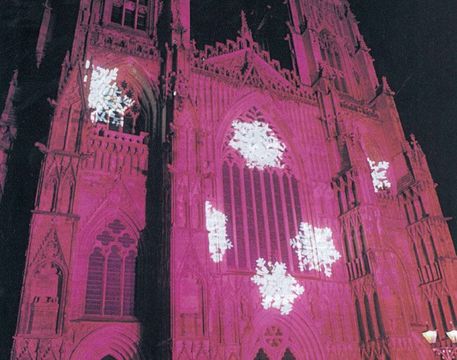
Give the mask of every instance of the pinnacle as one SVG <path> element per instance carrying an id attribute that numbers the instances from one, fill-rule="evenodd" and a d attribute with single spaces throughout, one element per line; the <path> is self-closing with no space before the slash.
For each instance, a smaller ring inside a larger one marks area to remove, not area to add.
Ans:
<path id="1" fill-rule="evenodd" d="M 242 10 L 240 15 L 241 19 L 241 27 L 239 32 L 240 36 L 244 38 L 248 38 L 252 40 L 252 33 L 247 22 L 246 15 L 244 10 Z"/>

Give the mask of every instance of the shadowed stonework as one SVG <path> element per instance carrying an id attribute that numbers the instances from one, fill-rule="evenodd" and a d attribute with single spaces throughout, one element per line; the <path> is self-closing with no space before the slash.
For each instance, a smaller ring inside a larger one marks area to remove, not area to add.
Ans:
<path id="1" fill-rule="evenodd" d="M 134 359 L 227 360 L 304 359 L 429 359 L 434 355 L 420 334 L 428 327 L 438 330 L 438 345 L 450 345 L 445 334 L 456 320 L 457 273 L 455 251 L 424 154 L 415 137 L 406 140 L 387 79 L 376 75 L 372 59 L 347 0 L 291 0 L 279 7 L 289 19 L 287 40 L 282 44 L 291 55 L 290 67 L 273 59 L 265 35 L 253 36 L 246 14 L 241 11 L 237 37 L 207 45 L 191 40 L 190 0 L 80 0 L 73 37 L 63 60 L 55 99 L 49 99 L 52 115 L 47 144 L 36 144 L 43 157 L 30 230 L 18 321 L 11 357 L 18 360 L 35 359 L 108 360 Z M 57 21 L 54 1 L 45 1 L 33 65 L 46 68 Z M 5 148 L 10 148 L 16 133 L 12 101 L 17 85 L 17 73 L 12 79 L 2 120 Z M 1 157 L 0 189 L 3 193 L 8 155 Z"/>

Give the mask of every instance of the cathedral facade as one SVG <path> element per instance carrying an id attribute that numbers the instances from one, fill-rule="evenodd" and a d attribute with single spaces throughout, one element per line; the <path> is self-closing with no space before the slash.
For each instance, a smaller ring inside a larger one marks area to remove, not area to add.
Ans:
<path id="1" fill-rule="evenodd" d="M 242 12 L 238 36 L 225 42 L 198 46 L 191 38 L 190 0 L 81 0 L 72 44 L 63 63 L 47 144 L 36 144 L 44 155 L 32 218 L 18 320 L 11 359 L 125 360 L 130 359 L 284 359 L 430 359 L 434 355 L 421 334 L 428 328 L 437 330 L 439 343 L 447 345 L 446 334 L 457 320 L 457 258 L 424 153 L 414 137 L 406 140 L 388 81 L 375 73 L 373 61 L 346 0 L 288 0 L 292 69 L 283 68 L 255 39 Z M 37 66 L 46 56 L 46 41 L 52 18 L 52 2 L 47 1 L 37 42 Z"/>

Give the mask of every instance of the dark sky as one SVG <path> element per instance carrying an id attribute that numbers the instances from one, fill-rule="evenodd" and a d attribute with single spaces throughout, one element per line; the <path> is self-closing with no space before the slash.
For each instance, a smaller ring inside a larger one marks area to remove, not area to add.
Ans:
<path id="1" fill-rule="evenodd" d="M 457 0 L 352 0 L 351 5 L 360 23 L 360 27 L 368 45 L 372 50 L 378 75 L 386 75 L 392 88 L 397 92 L 396 101 L 406 134 L 415 133 L 427 156 L 433 177 L 438 184 L 438 191 L 445 215 L 454 218 L 449 222 L 455 240 L 457 236 L 457 156 L 455 149 L 457 142 L 457 33 L 455 26 L 457 22 Z M 43 0 L 9 0 L 0 12 L 0 108 L 4 107 L 3 101 L 13 69 L 17 67 L 22 68 L 20 79 L 22 87 L 19 97 L 21 106 L 19 119 L 20 125 L 14 160 L 10 168 L 13 172 L 14 184 L 9 186 L 8 205 L 0 204 L 0 233 L 3 249 L 0 255 L 0 317 L 3 323 L 0 327 L 0 359 L 7 353 L 15 323 L 27 239 L 28 223 L 33 202 L 41 156 L 33 148 L 34 141 L 44 141 L 48 131 L 49 115 L 39 116 L 49 111 L 45 98 L 52 95 L 57 74 L 51 70 L 53 81 L 46 82 L 46 87 L 31 91 L 37 78 L 27 69 L 33 62 L 35 44 L 38 31 Z M 255 38 L 285 66 L 289 67 L 288 47 L 284 39 L 287 29 L 283 21 L 287 18 L 287 11 L 282 0 L 197 0 L 192 2 L 193 28 L 190 34 L 197 39 L 199 46 L 235 37 L 240 23 L 240 9 L 245 8 Z M 74 8 L 68 5 L 75 0 L 56 1 L 68 12 L 60 29 L 71 28 Z M 64 53 L 56 50 L 55 57 L 59 63 Z M 65 43 L 70 37 L 66 35 L 61 38 Z"/>

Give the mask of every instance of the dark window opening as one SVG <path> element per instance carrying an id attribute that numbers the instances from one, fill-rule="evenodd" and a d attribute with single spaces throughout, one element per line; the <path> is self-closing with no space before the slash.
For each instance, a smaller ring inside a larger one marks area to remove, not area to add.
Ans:
<path id="1" fill-rule="evenodd" d="M 428 306 L 429 314 L 431 322 L 433 329 L 437 330 L 436 329 L 436 322 L 432 306 L 430 302 L 428 302 Z"/>
<path id="2" fill-rule="evenodd" d="M 124 25 L 129 27 L 134 28 L 134 26 L 135 16 L 134 11 L 125 9 L 125 12 Z"/>
<path id="3" fill-rule="evenodd" d="M 111 20 L 111 21 L 115 23 L 120 24 L 122 23 L 122 7 L 119 7 L 114 5 L 112 9 Z"/>
<path id="4" fill-rule="evenodd" d="M 140 13 L 139 15 L 138 13 L 137 24 L 137 29 L 140 30 L 146 30 L 146 22 L 147 16 L 146 18 L 146 13 Z"/>
<path id="5" fill-rule="evenodd" d="M 357 299 L 355 302 L 356 312 L 357 318 L 357 322 L 359 333 L 360 340 L 363 344 L 366 341 L 365 332 L 362 316 L 361 311 L 359 300 Z"/>

